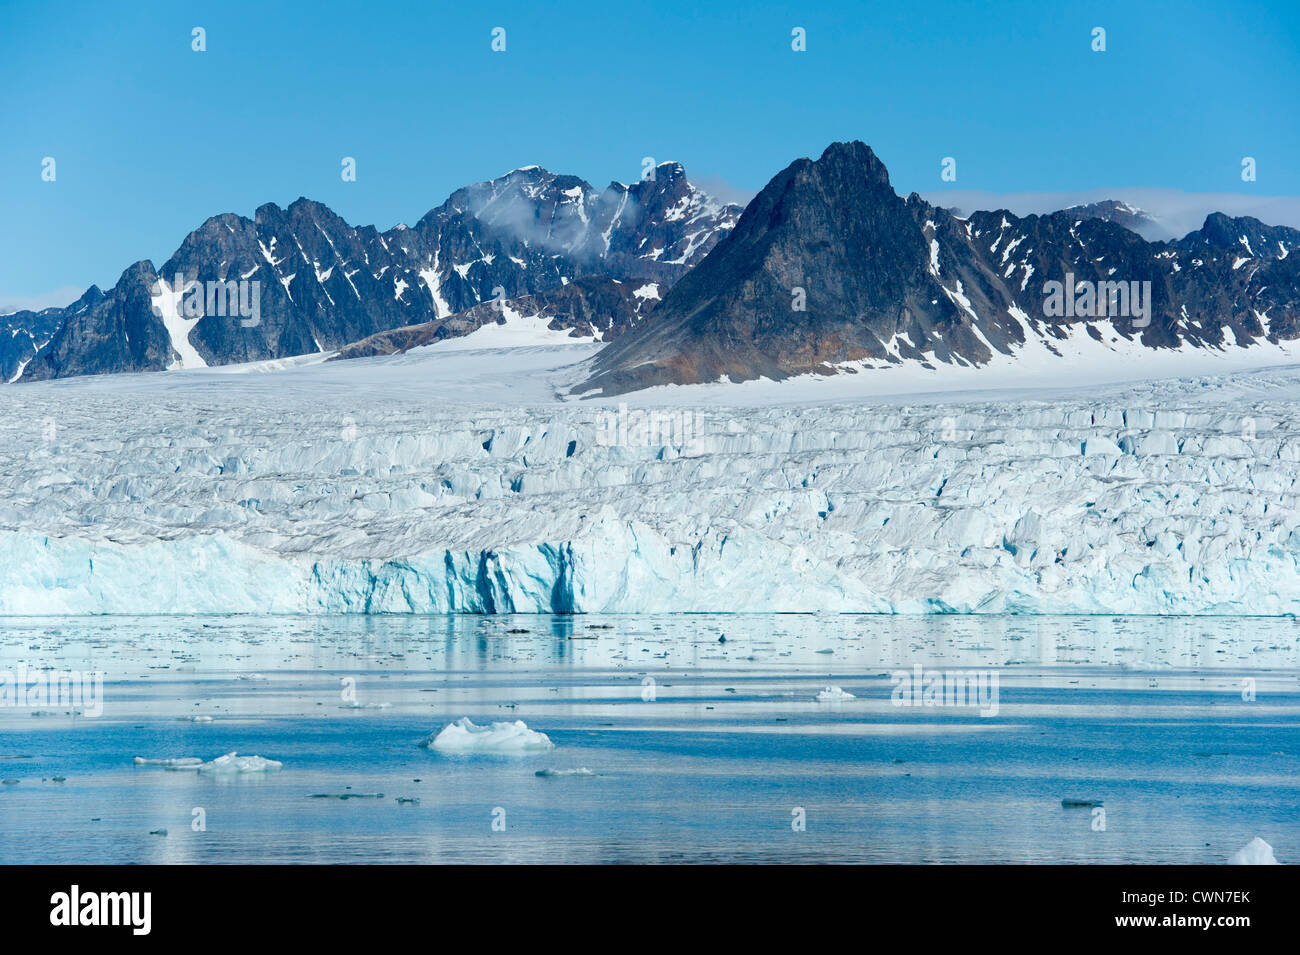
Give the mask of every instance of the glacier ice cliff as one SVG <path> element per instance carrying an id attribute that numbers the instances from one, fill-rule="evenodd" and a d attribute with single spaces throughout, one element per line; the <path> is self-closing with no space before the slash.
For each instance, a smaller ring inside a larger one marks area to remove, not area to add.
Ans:
<path id="1" fill-rule="evenodd" d="M 1293 369 L 1102 388 L 1041 398 L 1014 393 L 850 402 L 690 406 L 691 389 L 658 394 L 678 417 L 664 435 L 612 435 L 604 422 L 610 407 L 554 400 L 518 406 L 469 400 L 473 389 L 393 392 L 280 386 L 273 375 L 230 375 L 125 385 L 110 379 L 6 388 L 0 438 L 0 614 L 798 611 L 932 613 L 1295 614 L 1300 607 L 1300 372 Z"/>

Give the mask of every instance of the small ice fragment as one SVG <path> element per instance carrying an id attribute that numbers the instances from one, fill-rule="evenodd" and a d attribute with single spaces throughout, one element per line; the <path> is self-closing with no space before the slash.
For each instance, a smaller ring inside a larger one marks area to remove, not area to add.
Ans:
<path id="1" fill-rule="evenodd" d="M 320 793 L 312 794 L 310 798 L 324 799 L 333 798 L 345 801 L 349 799 L 359 798 L 362 799 L 380 799 L 384 798 L 384 793 Z"/>
<path id="2" fill-rule="evenodd" d="M 539 770 L 534 774 L 539 777 L 564 777 L 571 776 L 586 777 L 595 775 L 589 768 L 582 767 L 567 769 L 547 769 Z"/>
<path id="3" fill-rule="evenodd" d="M 523 721 L 503 722 L 494 722 L 489 726 L 477 726 L 467 716 L 447 725 L 437 734 L 431 733 L 420 745 L 424 747 L 452 753 L 515 753 L 550 750 L 555 746 L 545 734 L 529 729 Z"/>
<path id="4" fill-rule="evenodd" d="M 198 768 L 203 762 L 202 758 L 195 757 L 159 758 L 146 758 L 135 756 L 133 762 L 137 766 L 160 766 L 167 769 Z"/>
<path id="5" fill-rule="evenodd" d="M 258 755 L 250 756 L 239 756 L 233 752 L 200 765 L 197 770 L 202 773 L 233 774 L 239 774 L 274 771 L 282 768 L 282 762 L 264 758 Z"/>
<path id="6" fill-rule="evenodd" d="M 1248 843 L 1230 857 L 1228 861 L 1228 865 L 1280 865 L 1274 854 L 1272 846 L 1259 837 L 1255 837 Z"/>
<path id="7" fill-rule="evenodd" d="M 193 715 L 195 716 L 181 717 L 177 718 L 181 721 L 187 721 L 197 723 L 204 723 L 213 722 L 213 717 L 206 715 Z"/>
<path id="8" fill-rule="evenodd" d="M 816 699 L 821 702 L 851 700 L 857 698 L 852 694 L 837 686 L 827 686 L 817 694 Z"/>

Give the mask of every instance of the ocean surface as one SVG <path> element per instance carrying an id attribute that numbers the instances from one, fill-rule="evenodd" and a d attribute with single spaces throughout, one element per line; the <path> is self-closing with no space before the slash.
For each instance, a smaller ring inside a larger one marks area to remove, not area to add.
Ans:
<path id="1" fill-rule="evenodd" d="M 799 615 L 527 616 L 0 618 L 0 863 L 619 863 L 668 862 L 1055 863 L 1218 863 L 1259 835 L 1284 863 L 1300 861 L 1300 626 L 1289 618 L 1024 617 Z M 556 744 L 546 753 L 447 755 L 419 743 L 461 716 L 480 724 L 520 719 Z M 211 759 L 231 752 L 281 761 L 279 771 L 235 774 L 134 764 L 134 757 Z M 32 690 L 50 672 L 86 681 L 79 699 L 43 699 Z M 925 696 L 936 676 L 980 693 Z M 827 687 L 839 687 L 853 699 L 817 700 Z M 591 774 L 539 776 L 538 771 L 582 768 Z"/>

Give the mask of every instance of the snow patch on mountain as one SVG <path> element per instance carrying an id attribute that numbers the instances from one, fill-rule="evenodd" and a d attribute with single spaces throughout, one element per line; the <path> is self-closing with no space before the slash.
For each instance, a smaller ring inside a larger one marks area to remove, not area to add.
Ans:
<path id="1" fill-rule="evenodd" d="M 413 351 L 427 349 L 442 352 L 501 349 L 582 343 L 592 343 L 598 340 L 594 335 L 579 337 L 572 336 L 567 330 L 555 330 L 550 328 L 551 318 L 533 314 L 524 314 L 511 307 L 509 303 L 502 303 L 501 308 L 501 317 L 499 321 L 484 325 L 467 335 L 444 340 L 435 344 L 423 346 Z"/>
<path id="2" fill-rule="evenodd" d="M 187 291 L 186 287 L 174 288 L 160 276 L 151 294 L 154 310 L 162 319 L 173 350 L 178 357 L 168 366 L 168 370 L 199 368 L 207 367 L 207 363 L 188 340 L 189 333 L 197 323 L 201 316 L 190 319 L 180 315 L 182 301 Z"/>

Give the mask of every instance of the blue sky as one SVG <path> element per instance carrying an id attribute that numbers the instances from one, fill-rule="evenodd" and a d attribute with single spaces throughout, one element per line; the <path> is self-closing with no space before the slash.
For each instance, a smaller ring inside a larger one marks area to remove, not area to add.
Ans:
<path id="1" fill-rule="evenodd" d="M 418 3 L 398 2 L 42 2 L 7 0 L 0 9 L 0 305 L 116 281 L 124 267 L 144 257 L 160 263 L 209 215 L 307 196 L 325 202 L 354 224 L 413 222 L 456 188 L 531 163 L 582 176 L 597 186 L 638 177 L 643 156 L 681 161 L 702 184 L 751 194 L 798 155 L 818 155 L 831 140 L 863 139 L 886 161 L 897 191 L 1074 192 L 1135 186 L 1210 193 L 1300 195 L 1300 4 L 1293 2 L 1117 2 L 747 3 L 716 11 L 699 2 Z M 1257 159 L 1258 181 L 1242 183 L 1239 163 L 1247 154 Z M 939 181 L 944 156 L 957 158 L 957 182 Z M 341 181 L 343 156 L 357 158 L 357 182 Z M 191 28 L 206 28 L 207 52 L 191 51 Z M 491 52 L 491 29 L 506 28 L 506 53 Z M 1107 52 L 1091 51 L 1091 29 L 1107 29 Z M 791 29 L 807 30 L 807 52 L 791 51 Z M 41 181 L 41 162 L 55 157 L 57 180 Z"/>

